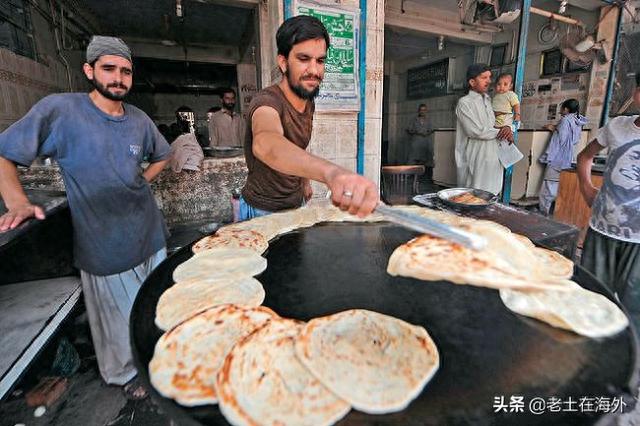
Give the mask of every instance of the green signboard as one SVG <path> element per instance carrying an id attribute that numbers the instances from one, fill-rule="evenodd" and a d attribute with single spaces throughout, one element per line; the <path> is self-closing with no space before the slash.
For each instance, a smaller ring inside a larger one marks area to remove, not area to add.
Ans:
<path id="1" fill-rule="evenodd" d="M 330 36 L 331 43 L 325 64 L 325 74 L 320 93 L 316 99 L 316 107 L 321 110 L 358 110 L 360 105 L 359 100 L 358 71 L 358 50 L 357 38 L 359 26 L 359 16 L 357 11 L 344 10 L 324 7 L 324 6 L 301 2 L 296 5 L 297 14 L 317 17 L 325 26 Z"/>

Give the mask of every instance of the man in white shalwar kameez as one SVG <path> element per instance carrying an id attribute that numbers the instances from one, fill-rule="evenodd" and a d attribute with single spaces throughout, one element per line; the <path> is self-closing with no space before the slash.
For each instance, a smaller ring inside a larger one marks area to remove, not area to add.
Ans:
<path id="1" fill-rule="evenodd" d="M 510 127 L 495 128 L 495 115 L 493 111 L 491 99 L 487 94 L 491 81 L 491 72 L 485 64 L 472 64 L 467 71 L 468 94 L 459 100 L 456 109 L 457 124 L 456 131 L 455 157 L 457 172 L 457 182 L 459 186 L 468 187 L 485 190 L 497 194 L 502 191 L 503 177 L 503 168 L 498 158 L 498 140 L 506 140 L 513 142 L 513 134 Z"/>

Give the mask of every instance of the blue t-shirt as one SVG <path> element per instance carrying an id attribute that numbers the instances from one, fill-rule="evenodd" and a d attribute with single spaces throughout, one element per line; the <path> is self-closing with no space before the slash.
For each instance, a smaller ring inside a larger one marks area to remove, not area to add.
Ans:
<path id="1" fill-rule="evenodd" d="M 21 119 L 0 134 L 0 156 L 27 167 L 39 155 L 49 156 L 59 163 L 67 194 L 74 231 L 74 263 L 77 268 L 95 275 L 111 275 L 131 269 L 165 246 L 167 233 L 163 217 L 155 202 L 151 188 L 142 175 L 141 163 L 145 157 L 152 163 L 168 158 L 170 147 L 146 113 L 131 105 L 124 104 L 125 115 L 114 117 L 100 111 L 86 93 L 52 94 L 41 100 Z"/>

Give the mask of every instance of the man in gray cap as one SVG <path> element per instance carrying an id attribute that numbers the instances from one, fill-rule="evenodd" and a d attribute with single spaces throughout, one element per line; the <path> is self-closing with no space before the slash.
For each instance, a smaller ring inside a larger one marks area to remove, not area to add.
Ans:
<path id="1" fill-rule="evenodd" d="M 0 232 L 12 229 L 28 218 L 45 219 L 42 207 L 30 204 L 19 182 L 15 164 L 29 166 L 38 155 L 57 159 L 65 185 L 74 231 L 74 264 L 80 270 L 84 297 L 99 368 L 103 378 L 108 384 L 124 385 L 128 396 L 140 399 L 147 394 L 135 379 L 137 373 L 132 361 L 128 330 L 130 310 L 138 289 L 147 276 L 166 256 L 166 227 L 161 213 L 156 205 L 149 183 L 165 166 L 170 148 L 149 117 L 139 109 L 123 102 L 132 85 L 132 63 L 130 49 L 119 38 L 95 36 L 90 42 L 83 71 L 94 88 L 90 93 L 70 93 L 50 95 L 40 101 L 21 119 L 0 134 L 0 193 L 9 211 L 0 217 Z M 141 164 L 145 158 L 150 164 L 142 173 Z"/>
<path id="2" fill-rule="evenodd" d="M 468 94 L 459 100 L 456 109 L 457 121 L 455 155 L 457 174 L 457 182 L 459 186 L 470 187 L 484 190 L 497 194 L 502 191 L 503 177 L 503 168 L 498 158 L 498 140 L 507 140 L 513 143 L 513 134 L 510 127 L 506 126 L 499 129 L 495 128 L 495 115 L 493 111 L 491 99 L 487 93 L 491 83 L 491 72 L 488 66 L 484 64 L 473 64 L 468 68 L 467 73 Z"/>

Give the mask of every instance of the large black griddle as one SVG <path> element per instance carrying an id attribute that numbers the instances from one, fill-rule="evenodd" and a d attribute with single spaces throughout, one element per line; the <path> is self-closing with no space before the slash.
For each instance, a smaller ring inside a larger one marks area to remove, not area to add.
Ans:
<path id="1" fill-rule="evenodd" d="M 415 233 L 387 223 L 369 224 L 323 224 L 286 234 L 271 243 L 267 253 L 268 269 L 258 277 L 266 289 L 265 304 L 283 316 L 304 320 L 353 308 L 363 308 L 394 316 L 426 328 L 436 343 L 441 357 L 441 368 L 419 397 L 403 412 L 373 417 L 353 410 L 338 425 L 563 425 L 605 423 L 613 417 L 597 413 L 565 412 L 532 415 L 526 407 L 524 413 L 494 413 L 494 398 L 503 396 L 507 405 L 511 396 L 523 396 L 526 402 L 535 397 L 555 397 L 577 401 L 582 397 L 611 397 L 624 395 L 628 404 L 625 413 L 632 408 L 630 393 L 637 393 L 637 341 L 631 327 L 611 339 L 593 340 L 550 327 L 540 322 L 513 314 L 503 306 L 497 291 L 445 282 L 427 282 L 391 276 L 385 272 L 389 256 L 396 247 L 414 237 Z M 149 383 L 148 368 L 155 344 L 161 333 L 154 325 L 155 306 L 162 292 L 173 284 L 171 274 L 175 267 L 191 256 L 190 246 L 186 246 L 162 263 L 146 280 L 135 301 L 131 317 L 131 337 L 134 359 L 141 378 L 165 413 L 180 425 L 227 425 L 217 406 L 186 408 L 158 394 Z M 604 287 L 589 273 L 578 267 L 573 278 L 586 288 L 606 294 Z"/>

